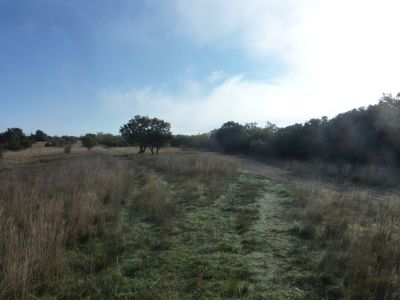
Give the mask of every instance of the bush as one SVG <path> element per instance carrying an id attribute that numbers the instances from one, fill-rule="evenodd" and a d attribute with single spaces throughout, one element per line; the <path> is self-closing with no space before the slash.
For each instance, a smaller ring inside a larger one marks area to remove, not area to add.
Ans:
<path id="1" fill-rule="evenodd" d="M 25 135 L 21 129 L 17 128 L 9 128 L 9 129 L 1 134 L 0 135 L 0 143 L 3 144 L 3 145 L 5 149 L 14 151 L 19 150 L 25 149 L 31 147 L 32 143 L 30 139 Z"/>
<path id="2" fill-rule="evenodd" d="M 72 144 L 68 144 L 64 146 L 64 153 L 66 154 L 70 154 L 72 150 Z"/>
<path id="3" fill-rule="evenodd" d="M 95 135 L 93 134 L 86 134 L 85 136 L 81 137 L 81 141 L 83 146 L 89 150 L 87 151 L 91 151 L 92 148 L 97 145 L 97 140 Z"/>
<path id="4" fill-rule="evenodd" d="M 171 141 L 170 144 L 172 147 L 191 148 L 205 149 L 213 151 L 217 151 L 220 150 L 220 146 L 219 146 L 214 134 L 212 133 L 203 133 L 205 134 L 191 135 L 177 135 L 173 136 Z"/>
<path id="5" fill-rule="evenodd" d="M 119 135 L 107 134 L 102 133 L 98 133 L 96 136 L 96 138 L 98 142 L 98 144 L 103 145 L 107 147 L 121 147 L 126 146 L 128 145 L 126 141 L 123 137 Z"/>
<path id="6" fill-rule="evenodd" d="M 45 143 L 45 147 L 60 147 L 69 144 L 75 144 L 78 140 L 78 138 L 73 136 L 63 136 L 61 137 L 57 136 L 47 137 L 47 142 Z"/>
<path id="7" fill-rule="evenodd" d="M 43 142 L 47 141 L 48 136 L 47 136 L 46 132 L 45 134 L 42 130 L 36 130 L 35 134 L 30 136 L 32 137 L 31 138 L 36 142 Z"/>

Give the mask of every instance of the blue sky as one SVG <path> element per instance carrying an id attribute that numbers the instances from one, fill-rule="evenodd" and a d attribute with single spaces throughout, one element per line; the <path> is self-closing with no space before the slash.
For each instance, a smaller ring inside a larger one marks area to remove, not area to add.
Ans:
<path id="1" fill-rule="evenodd" d="M 244 122 L 256 121 L 261 125 L 269 121 L 282 126 L 324 115 L 331 116 L 348 109 L 375 103 L 383 91 L 396 93 L 400 90 L 397 72 L 400 68 L 397 15 L 399 6 L 395 0 L 368 1 L 266 0 L 200 0 L 196 1 L 182 0 L 161 1 L 151 0 L 134 1 L 122 0 L 77 1 L 41 0 L 0 0 L 0 132 L 9 127 L 20 127 L 29 133 L 39 128 L 51 134 L 80 134 L 99 131 L 117 133 L 120 125 L 138 113 L 161 117 L 171 122 L 174 133 L 196 133 L 210 130 L 229 120 Z"/>

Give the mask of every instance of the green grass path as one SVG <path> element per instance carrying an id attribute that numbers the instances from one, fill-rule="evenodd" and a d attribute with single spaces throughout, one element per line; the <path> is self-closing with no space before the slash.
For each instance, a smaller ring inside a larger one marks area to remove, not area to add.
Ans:
<path id="1" fill-rule="evenodd" d="M 169 183 L 172 196 L 185 201 L 179 201 L 181 214 L 167 229 L 150 223 L 139 213 L 134 213 L 129 222 L 131 233 L 127 240 L 128 249 L 127 254 L 121 261 L 119 266 L 121 278 L 121 283 L 115 297 L 122 299 L 298 299 L 304 299 L 311 295 L 300 288 L 302 279 L 307 272 L 305 263 L 303 263 L 305 253 L 300 241 L 289 232 L 293 226 L 287 218 L 287 211 L 289 204 L 287 185 L 242 172 L 234 179 L 225 193 L 213 200 L 202 191 L 192 194 L 188 200 L 178 184 Z"/>

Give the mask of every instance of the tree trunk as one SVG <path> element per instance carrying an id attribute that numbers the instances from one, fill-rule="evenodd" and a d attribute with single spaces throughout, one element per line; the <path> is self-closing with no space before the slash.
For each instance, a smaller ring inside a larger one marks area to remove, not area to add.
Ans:
<path id="1" fill-rule="evenodd" d="M 153 152 L 154 146 L 150 146 L 150 149 L 153 156 L 154 154 L 154 150 Z"/>
<path id="2" fill-rule="evenodd" d="M 158 155 L 160 147 L 161 146 L 157 146 L 156 149 L 156 154 Z"/>
<path id="3" fill-rule="evenodd" d="M 140 145 L 140 149 L 138 153 L 141 154 L 145 153 L 146 147 L 142 145 Z"/>

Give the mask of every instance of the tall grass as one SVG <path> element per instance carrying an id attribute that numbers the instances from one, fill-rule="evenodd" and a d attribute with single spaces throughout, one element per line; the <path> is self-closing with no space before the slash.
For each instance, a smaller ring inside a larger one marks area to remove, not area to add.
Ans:
<path id="1" fill-rule="evenodd" d="M 134 211 L 140 211 L 144 213 L 150 220 L 156 224 L 161 225 L 167 225 L 173 218 L 177 213 L 177 207 L 175 202 L 171 198 L 167 190 L 166 185 L 159 177 L 152 175 L 148 175 L 145 179 L 144 185 L 134 199 L 132 207 Z"/>
<path id="2" fill-rule="evenodd" d="M 64 268 L 59 259 L 67 248 L 86 241 L 95 235 L 101 234 L 102 227 L 106 222 L 111 223 L 116 221 L 119 207 L 127 196 L 131 187 L 132 173 L 126 163 L 114 157 L 103 155 L 75 157 L 68 160 L 57 161 L 14 168 L 0 173 L 0 299 L 26 299 L 35 293 L 35 286 L 40 282 L 44 282 L 47 278 L 60 276 Z"/>
<path id="3" fill-rule="evenodd" d="M 197 200 L 203 195 L 208 199 L 218 196 L 221 191 L 226 187 L 230 177 L 236 172 L 236 166 L 230 159 L 220 155 L 188 152 L 190 153 L 171 153 L 154 156 L 138 155 L 134 158 L 141 166 L 145 167 L 144 177 L 141 183 L 141 189 L 137 192 L 132 204 L 131 208 L 132 213 L 138 211 L 143 213 L 151 221 L 167 231 L 170 226 L 181 210 L 181 204 Z"/>
<path id="4" fill-rule="evenodd" d="M 339 163 L 333 163 L 319 160 L 309 161 L 293 161 L 286 161 L 282 163 L 283 168 L 292 171 L 299 173 L 299 175 L 310 175 L 318 177 L 326 176 L 337 181 L 348 182 L 348 181 L 356 183 L 363 183 L 367 185 L 387 186 L 389 187 L 398 186 L 400 182 L 400 169 L 397 167 L 383 166 L 371 164 Z"/>
<path id="5" fill-rule="evenodd" d="M 317 266 L 318 280 L 338 284 L 341 296 L 348 299 L 397 299 L 400 295 L 400 198 L 395 195 L 382 195 L 372 191 L 349 186 L 338 189 L 314 185 L 308 186 L 303 185 L 295 187 L 292 195 L 298 205 L 299 211 L 298 216 L 302 224 L 298 231 L 302 237 L 315 239 L 325 245 L 324 254 L 319 260 Z"/>
<path id="6" fill-rule="evenodd" d="M 209 194 L 217 195 L 227 184 L 231 176 L 235 174 L 238 166 L 230 159 L 221 155 L 209 153 L 189 153 L 182 154 L 167 154 L 154 157 L 142 156 L 138 157 L 138 162 L 146 166 L 161 172 L 166 179 L 180 182 L 184 182 L 189 185 L 198 184 L 202 184 Z"/>

